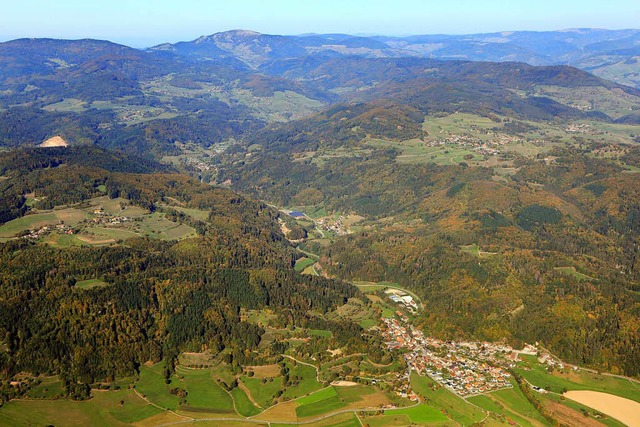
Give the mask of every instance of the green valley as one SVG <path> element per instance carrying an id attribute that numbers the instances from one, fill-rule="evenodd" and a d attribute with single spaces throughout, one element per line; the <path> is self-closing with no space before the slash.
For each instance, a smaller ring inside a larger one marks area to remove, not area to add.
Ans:
<path id="1" fill-rule="evenodd" d="M 0 425 L 113 426 L 304 426 L 315 427 L 472 426 L 629 426 L 640 399 L 640 93 L 637 85 L 639 30 L 582 30 L 393 37 L 335 34 L 271 35 L 238 29 L 140 49 L 106 41 L 26 38 L 0 43 Z M 365 20 L 379 5 L 369 6 L 346 21 Z M 130 5 L 117 13 L 126 20 Z"/>

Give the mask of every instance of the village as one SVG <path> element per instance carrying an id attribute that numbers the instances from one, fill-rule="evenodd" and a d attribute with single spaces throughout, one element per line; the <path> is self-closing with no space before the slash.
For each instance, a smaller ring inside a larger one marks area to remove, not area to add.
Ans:
<path id="1" fill-rule="evenodd" d="M 468 397 L 502 389 L 513 387 L 508 370 L 515 367 L 519 354 L 538 355 L 539 351 L 536 347 L 528 345 L 522 350 L 515 350 L 508 345 L 499 343 L 445 341 L 425 336 L 423 332 L 409 324 L 409 319 L 400 311 L 396 311 L 396 317 L 383 319 L 384 327 L 382 333 L 388 349 L 406 350 L 404 357 L 408 367 L 407 372 L 397 375 L 402 385 L 397 391 L 401 396 L 415 399 L 416 397 L 410 386 L 410 375 L 412 371 L 422 375 L 427 375 L 441 385 L 461 397 Z M 413 298 L 400 292 L 387 292 L 390 300 L 413 313 L 418 308 Z M 547 365 L 560 367 L 561 364 L 548 354 L 540 354 L 539 362 Z"/>
<path id="2" fill-rule="evenodd" d="M 187 157 L 184 161 L 186 164 L 191 166 L 198 170 L 203 171 L 201 172 L 211 171 L 215 167 L 210 164 L 200 159 L 191 157 Z"/>
<path id="3" fill-rule="evenodd" d="M 514 143 L 519 142 L 520 138 L 504 134 L 492 134 L 492 139 L 489 141 L 484 141 L 476 137 L 465 135 L 458 135 L 454 134 L 442 139 L 428 142 L 427 145 L 432 147 L 436 147 L 448 145 L 454 145 L 470 147 L 479 154 L 489 156 L 497 155 L 501 154 L 499 147 Z"/>
<path id="4" fill-rule="evenodd" d="M 92 218 L 83 220 L 73 228 L 62 221 L 54 225 L 46 225 L 35 228 L 25 233 L 21 238 L 30 239 L 39 239 L 52 233 L 71 235 L 78 234 L 78 226 L 89 222 L 95 225 L 114 226 L 133 221 L 135 220 L 130 217 L 118 215 L 113 215 L 104 211 L 102 207 L 92 210 Z"/>
<path id="5" fill-rule="evenodd" d="M 325 231 L 329 231 L 334 233 L 338 236 L 346 235 L 352 233 L 344 224 L 344 218 L 341 214 L 337 219 L 333 220 L 329 218 L 325 218 L 319 219 L 316 223 L 319 228 Z"/>
<path id="6" fill-rule="evenodd" d="M 593 128 L 594 127 L 589 124 L 585 123 L 572 123 L 565 127 L 565 132 L 570 133 L 579 133 L 590 134 L 594 135 L 598 134 L 597 130 Z"/>
<path id="7" fill-rule="evenodd" d="M 111 225 L 117 225 L 122 223 L 127 222 L 133 221 L 133 219 L 129 217 L 116 215 L 112 215 L 106 212 L 105 212 L 103 208 L 98 208 L 93 211 L 94 218 L 91 219 L 94 224 Z"/>
<path id="8" fill-rule="evenodd" d="M 61 233 L 69 235 L 75 234 L 75 231 L 70 227 L 62 223 L 55 225 L 46 225 L 35 229 L 30 231 L 21 237 L 28 239 L 38 239 L 51 233 L 55 231 Z"/>
<path id="9" fill-rule="evenodd" d="M 411 370 L 423 375 L 427 375 L 440 384 L 460 396 L 465 397 L 505 388 L 513 387 L 509 379 L 510 375 L 503 367 L 492 364 L 498 361 L 498 354 L 502 355 L 506 349 L 501 346 L 487 343 L 447 342 L 427 337 L 423 333 L 412 326 L 404 324 L 399 319 L 385 319 L 386 329 L 383 333 L 389 349 L 405 349 L 409 350 L 404 356 L 408 366 Z"/>

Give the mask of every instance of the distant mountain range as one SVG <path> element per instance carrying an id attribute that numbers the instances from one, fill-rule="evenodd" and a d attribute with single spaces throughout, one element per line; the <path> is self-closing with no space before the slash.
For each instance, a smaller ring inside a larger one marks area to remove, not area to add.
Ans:
<path id="1" fill-rule="evenodd" d="M 95 142 L 109 148 L 127 148 L 142 155 L 175 152 L 174 141 L 191 141 L 206 146 L 232 139 L 242 139 L 270 123 L 291 121 L 317 113 L 336 103 L 365 103 L 371 111 L 379 111 L 381 104 L 399 115 L 446 113 L 498 114 L 519 119 L 543 120 L 577 118 L 636 123 L 640 120 L 640 91 L 622 83 L 640 85 L 635 79 L 640 69 L 636 54 L 640 31 L 577 30 L 541 33 L 521 32 L 465 36 L 359 37 L 338 34 L 293 36 L 268 35 L 237 30 L 199 38 L 193 41 L 159 45 L 142 51 L 106 41 L 87 40 L 20 39 L 0 44 L 0 146 L 37 145 L 51 137 L 61 136 L 72 145 Z M 581 71 L 565 64 L 583 64 Z M 608 80 L 589 74 L 588 69 Z M 420 122 L 411 118 L 404 123 Z"/>
<path id="2" fill-rule="evenodd" d="M 3 64 L 0 77 L 17 77 L 29 72 L 61 69 L 104 54 L 138 57 L 145 53 L 154 58 L 159 66 L 163 60 L 207 61 L 241 70 L 257 70 L 272 67 L 274 62 L 295 58 L 320 57 L 342 57 L 387 58 L 412 57 L 436 59 L 502 62 L 522 62 L 534 65 L 570 65 L 622 84 L 640 87 L 640 30 L 569 29 L 571 30 L 539 32 L 521 31 L 463 35 L 420 35 L 405 37 L 388 37 L 384 36 L 362 37 L 343 34 L 313 34 L 298 36 L 269 35 L 245 30 L 234 30 L 201 37 L 192 41 L 161 44 L 142 51 L 107 42 L 92 40 L 68 41 L 44 39 L 21 39 L 0 44 L 0 60 Z"/>
<path id="3" fill-rule="evenodd" d="M 316 34 L 300 36 L 288 36 L 266 35 L 249 31 L 237 30 L 201 37 L 193 41 L 159 45 L 148 50 L 167 52 L 179 55 L 216 60 L 224 58 L 235 58 L 252 67 L 260 67 L 272 61 L 318 54 L 325 56 L 356 56 L 373 58 L 410 56 L 437 59 L 503 62 L 523 62 L 533 65 L 571 65 L 620 83 L 636 86 L 640 85 L 640 30 L 569 29 L 571 30 L 541 32 L 521 31 L 463 35 L 421 35 L 406 37 L 359 37 L 342 34 Z"/>

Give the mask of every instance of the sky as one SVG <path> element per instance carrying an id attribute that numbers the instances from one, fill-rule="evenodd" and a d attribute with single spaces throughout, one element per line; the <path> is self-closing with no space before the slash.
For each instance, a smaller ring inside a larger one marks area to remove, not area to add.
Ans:
<path id="1" fill-rule="evenodd" d="M 135 47 L 147 47 L 161 43 L 192 40 L 200 36 L 235 29 L 247 29 L 269 34 L 342 33 L 361 35 L 467 34 L 485 32 L 524 30 L 554 30 L 570 28 L 601 28 L 616 29 L 640 27 L 640 0 L 313 0 L 18 0 L 4 2 L 0 11 L 0 41 L 26 37 L 45 37 L 70 39 L 87 38 L 105 39 Z"/>

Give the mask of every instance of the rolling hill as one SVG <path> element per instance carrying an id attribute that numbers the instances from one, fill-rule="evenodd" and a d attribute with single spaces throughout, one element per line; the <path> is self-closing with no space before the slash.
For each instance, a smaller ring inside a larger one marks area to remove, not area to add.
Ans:
<path id="1" fill-rule="evenodd" d="M 250 299 L 239 305 L 246 309 L 272 307 L 281 314 L 277 321 L 288 325 L 285 298 L 271 287 L 266 269 L 290 271 L 296 256 L 278 229 L 280 218 L 305 251 L 314 254 L 312 270 L 345 280 L 391 281 L 402 283 L 434 309 L 415 321 L 444 339 L 506 340 L 517 343 L 540 341 L 569 361 L 628 375 L 638 375 L 638 195 L 634 185 L 638 162 L 640 94 L 638 89 L 599 77 L 569 65 L 588 60 L 592 67 L 610 67 L 601 58 L 631 62 L 635 32 L 575 31 L 548 33 L 512 33 L 472 36 L 420 36 L 403 39 L 350 37 L 342 35 L 273 36 L 244 31 L 216 34 L 191 41 L 139 50 L 97 41 L 20 40 L 0 45 L 6 67 L 0 75 L 0 136 L 7 151 L 3 179 L 3 222 L 21 218 L 31 209 L 53 208 L 106 196 L 125 199 L 148 211 L 135 232 L 156 237 L 203 235 L 212 252 L 201 253 L 202 245 L 182 243 L 167 247 L 141 243 L 146 249 L 131 255 L 145 259 L 139 264 L 121 266 L 131 280 L 158 261 L 177 267 L 176 280 L 191 283 L 187 266 L 203 257 L 226 266 L 239 256 L 251 279 L 223 276 L 220 287 L 233 302 L 243 292 L 233 285 L 251 283 Z M 204 332 L 196 337 L 184 325 L 205 313 L 199 305 L 196 318 L 182 303 L 186 294 L 166 294 L 166 306 L 151 296 L 157 284 L 144 281 L 149 298 L 126 294 L 138 311 L 150 304 L 163 321 L 156 327 L 181 350 L 231 345 Z M 15 147 L 36 145 L 57 135 L 69 144 L 44 161 L 40 151 L 14 151 Z M 283 219 L 260 202 L 250 202 L 232 191 L 291 210 L 310 213 L 306 220 Z M 126 240 L 123 230 L 83 236 L 90 241 Z M 335 296 L 352 288 L 329 285 L 322 309 L 336 306 Z M 211 324 L 235 317 L 222 308 L 206 317 Z M 293 298 L 299 309 L 315 304 L 307 293 Z M 201 223 L 187 217 L 194 209 L 211 211 Z M 212 295 L 205 276 L 198 276 L 199 291 Z M 152 354 L 164 341 L 153 338 L 143 354 Z M 12 168 L 23 163 L 35 168 L 17 176 Z M 318 232 L 319 218 L 336 225 Z M 160 269 L 151 276 L 169 280 L 170 272 Z M 182 222 L 183 228 L 166 226 L 170 217 Z M 215 234 L 228 220 L 231 232 Z M 156 252 L 178 257 L 157 261 Z M 11 329 L 11 345 L 23 343 Z M 70 245 L 78 240 L 65 238 L 53 242 Z M 215 204 L 201 200 L 214 192 Z M 232 190 L 220 190 L 206 185 L 210 182 Z M 33 367 L 46 362 L 24 359 Z M 131 291 L 121 282 L 118 293 Z"/>

